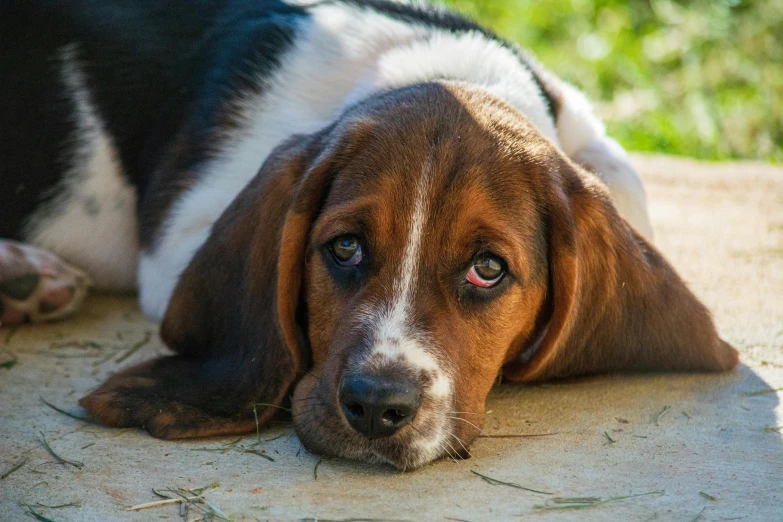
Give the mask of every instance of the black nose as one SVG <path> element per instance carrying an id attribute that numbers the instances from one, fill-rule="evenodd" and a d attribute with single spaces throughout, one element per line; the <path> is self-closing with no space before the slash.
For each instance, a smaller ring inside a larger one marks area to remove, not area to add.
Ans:
<path id="1" fill-rule="evenodd" d="M 418 386 L 406 380 L 385 378 L 365 375 L 349 375 L 343 379 L 339 393 L 339 398 L 345 417 L 353 428 L 370 439 L 374 439 L 391 436 L 405 425 L 412 421 L 418 411 L 421 393 Z"/>

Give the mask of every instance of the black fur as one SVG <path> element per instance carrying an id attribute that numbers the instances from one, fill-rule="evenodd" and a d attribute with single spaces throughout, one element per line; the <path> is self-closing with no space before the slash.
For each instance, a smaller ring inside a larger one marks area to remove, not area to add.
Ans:
<path id="1" fill-rule="evenodd" d="M 0 120 L 3 136 L 0 142 L 0 180 L 5 194 L 0 205 L 0 238 L 21 239 L 24 221 L 37 206 L 52 196 L 67 164 L 76 138 L 72 103 L 68 100 L 61 76 L 62 64 L 57 52 L 65 45 L 77 43 L 76 57 L 87 82 L 92 101 L 116 144 L 123 170 L 143 199 L 151 176 L 177 134 L 189 133 L 187 156 L 179 159 L 191 165 L 199 161 L 204 151 L 198 146 L 214 127 L 221 101 L 234 88 L 247 88 L 240 80 L 252 71 L 257 79 L 272 73 L 293 38 L 293 20 L 307 13 L 280 0 L 199 0 L 170 1 L 146 0 L 7 0 L 0 4 L 0 33 L 5 41 L 0 51 L 0 99 L 4 100 Z"/>
<path id="2" fill-rule="evenodd" d="M 263 78 L 274 74 L 282 54 L 293 44 L 297 24 L 308 15 L 305 9 L 276 0 L 6 0 L 0 3 L 0 30 L 4 43 L 0 50 L 0 130 L 0 182 L 4 191 L 0 202 L 0 237 L 22 240 L 25 219 L 54 195 L 78 145 L 73 102 L 68 98 L 62 75 L 61 49 L 75 43 L 74 56 L 86 82 L 92 101 L 117 149 L 123 172 L 139 192 L 140 238 L 149 247 L 171 203 L 197 175 L 197 165 L 217 148 L 215 128 L 233 124 L 225 102 L 239 91 L 263 89 Z M 381 0 L 326 0 L 368 9 L 411 24 L 420 24 L 457 33 L 476 31 L 512 49 L 532 72 L 554 115 L 557 101 L 540 70 L 522 51 L 465 17 L 437 7 L 404 5 Z"/>

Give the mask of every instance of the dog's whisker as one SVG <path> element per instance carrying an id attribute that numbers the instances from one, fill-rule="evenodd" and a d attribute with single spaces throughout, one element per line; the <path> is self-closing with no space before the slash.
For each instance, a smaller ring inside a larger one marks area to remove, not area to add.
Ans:
<path id="1" fill-rule="evenodd" d="M 447 418 L 464 422 L 478 430 L 481 434 L 484 434 L 484 431 L 479 427 L 473 423 L 467 420 L 460 417 L 445 416 Z"/>
<path id="2" fill-rule="evenodd" d="M 453 461 L 456 462 L 460 459 L 456 458 L 458 457 L 458 451 L 452 446 L 450 442 L 448 442 L 448 439 L 444 439 L 444 441 L 448 446 L 451 450 L 450 456 Z"/>
<path id="3" fill-rule="evenodd" d="M 445 444 L 445 440 L 442 440 L 438 442 L 438 454 L 441 455 L 445 453 L 450 459 L 454 461 L 456 460 L 452 454 L 449 451 Z"/>
<path id="4" fill-rule="evenodd" d="M 462 447 L 469 456 L 472 457 L 471 453 L 465 445 L 463 441 L 453 433 L 451 432 L 447 432 L 447 434 L 454 438 Z"/>

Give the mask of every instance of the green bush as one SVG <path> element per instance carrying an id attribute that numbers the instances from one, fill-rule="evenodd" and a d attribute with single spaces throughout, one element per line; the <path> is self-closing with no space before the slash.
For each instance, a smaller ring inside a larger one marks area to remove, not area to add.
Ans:
<path id="1" fill-rule="evenodd" d="M 627 2 L 604 0 L 442 0 L 493 29 L 501 35 L 531 50 L 546 66 L 590 95 L 612 134 L 630 150 L 653 151 L 711 159 L 752 158 L 783 162 L 783 0 L 632 0 Z"/>

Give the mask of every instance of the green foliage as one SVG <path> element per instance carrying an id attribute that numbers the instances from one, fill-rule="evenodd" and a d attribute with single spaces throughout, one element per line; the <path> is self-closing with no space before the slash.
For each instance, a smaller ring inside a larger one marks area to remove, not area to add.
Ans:
<path id="1" fill-rule="evenodd" d="M 531 50 L 541 62 L 564 79 L 583 89 L 596 103 L 599 114 L 606 120 L 609 133 L 631 150 L 654 151 L 711 159 L 752 158 L 783 162 L 783 0 L 633 0 L 626 2 L 611 0 L 441 0 L 494 29 L 497 33 Z"/>

